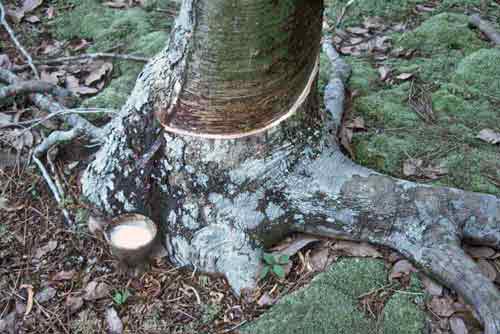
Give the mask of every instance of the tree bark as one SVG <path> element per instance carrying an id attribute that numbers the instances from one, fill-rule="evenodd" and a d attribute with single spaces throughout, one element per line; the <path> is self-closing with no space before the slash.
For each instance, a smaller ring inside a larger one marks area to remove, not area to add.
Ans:
<path id="1" fill-rule="evenodd" d="M 323 48 L 335 66 L 325 93 L 325 111 L 319 108 L 316 86 L 318 56 L 320 47 L 323 3 L 319 0 L 273 1 L 185 0 L 167 48 L 146 65 L 129 100 L 109 126 L 106 141 L 82 177 L 83 192 L 94 206 L 110 216 L 126 212 L 141 212 L 151 217 L 160 224 L 170 259 L 179 266 L 188 265 L 203 271 L 225 274 L 236 293 L 255 286 L 262 249 L 297 231 L 344 239 L 365 241 L 394 248 L 410 259 L 423 270 L 455 290 L 474 306 L 485 327 L 487 334 L 500 333 L 500 293 L 459 247 L 463 240 L 500 249 L 500 200 L 492 196 L 453 189 L 431 187 L 384 176 L 356 164 L 343 155 L 336 140 L 336 133 L 341 121 L 344 97 L 344 85 L 349 76 L 349 69 L 327 42 Z"/>

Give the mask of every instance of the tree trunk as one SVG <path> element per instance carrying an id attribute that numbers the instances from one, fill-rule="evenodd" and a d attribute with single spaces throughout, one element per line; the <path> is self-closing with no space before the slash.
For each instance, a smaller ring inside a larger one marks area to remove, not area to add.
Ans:
<path id="1" fill-rule="evenodd" d="M 316 84 L 321 34 L 323 4 L 321 0 L 270 1 L 266 0 L 185 0 L 167 48 L 149 63 L 139 77 L 135 88 L 119 116 L 112 121 L 106 141 L 86 171 L 82 181 L 83 192 L 94 206 L 110 216 L 126 212 L 143 212 L 160 223 L 170 258 L 176 264 L 193 266 L 203 271 L 225 274 L 236 293 L 255 286 L 262 248 L 275 243 L 293 231 L 298 231 L 389 246 L 401 252 L 428 273 L 455 290 L 474 306 L 488 334 L 500 333 L 500 294 L 460 248 L 462 240 L 500 248 L 500 200 L 492 196 L 466 192 L 455 189 L 430 187 L 384 176 L 355 164 L 342 154 L 336 140 L 336 133 L 342 117 L 344 86 L 350 71 L 327 42 L 323 48 L 335 66 L 325 93 L 326 112 L 319 108 Z"/>

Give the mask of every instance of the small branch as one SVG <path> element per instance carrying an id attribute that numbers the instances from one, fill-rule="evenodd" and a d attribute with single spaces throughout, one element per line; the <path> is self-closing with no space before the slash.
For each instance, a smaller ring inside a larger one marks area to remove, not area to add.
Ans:
<path id="1" fill-rule="evenodd" d="M 66 97 L 72 94 L 70 92 L 58 86 L 51 83 L 45 81 L 35 80 L 27 81 L 20 82 L 1 88 L 0 89 L 0 100 L 9 97 L 34 93 L 49 93 L 53 94 L 57 96 Z"/>
<path id="2" fill-rule="evenodd" d="M 98 141 L 102 141 L 105 134 L 105 130 L 95 126 L 85 119 L 73 113 L 68 113 L 68 109 L 60 104 L 41 94 L 36 93 L 30 95 L 30 99 L 41 109 L 45 110 L 51 113 L 58 113 L 65 116 L 62 117 L 64 121 L 74 128 L 79 128 L 83 133 L 85 135 L 90 138 Z M 0 80 L 12 85 L 22 81 L 14 74 L 7 70 L 0 68 Z"/>
<path id="3" fill-rule="evenodd" d="M 475 27 L 485 34 L 496 46 L 500 46 L 500 34 L 494 27 L 491 23 L 485 20 L 481 19 L 480 15 L 478 14 L 474 14 L 469 16 L 469 24 Z"/>
<path id="4" fill-rule="evenodd" d="M 54 131 L 46 138 L 35 148 L 34 155 L 38 157 L 47 152 L 51 148 L 61 143 L 70 141 L 76 138 L 82 134 L 82 130 L 78 128 L 74 128 L 67 131 Z"/>
<path id="5" fill-rule="evenodd" d="M 41 173 L 53 195 L 56 201 L 61 207 L 61 209 L 66 220 L 69 225 L 72 225 L 73 223 L 70 217 L 69 213 L 63 206 L 63 202 L 61 196 L 58 191 L 48 172 L 43 164 L 38 158 L 36 155 L 33 155 L 33 160 L 37 166 L 39 168 Z"/>
<path id="6" fill-rule="evenodd" d="M 355 1 L 356 0 L 350 0 L 342 9 L 341 13 L 337 20 L 336 25 L 336 27 L 339 27 L 341 24 L 349 8 Z"/>
<path id="7" fill-rule="evenodd" d="M 34 60 L 33 63 L 37 65 L 53 65 L 70 62 L 76 62 L 84 60 L 113 59 L 132 61 L 136 62 L 147 63 L 150 59 L 146 57 L 139 56 L 133 55 L 110 53 L 94 53 L 90 54 L 85 54 L 73 56 L 69 56 L 51 59 L 38 60 Z M 14 66 L 13 71 L 20 71 L 24 70 L 30 66 L 28 65 L 21 65 L 17 66 Z"/>
<path id="8" fill-rule="evenodd" d="M 38 72 L 34 64 L 31 56 L 20 43 L 16 37 L 14 32 L 6 20 L 5 13 L 5 9 L 1 1 L 1 0 L 0 1 L 0 24 L 3 25 L 9 36 L 11 40 L 12 40 L 16 47 L 23 55 L 26 59 L 28 63 L 28 65 L 32 70 L 36 78 L 39 79 L 40 77 Z"/>

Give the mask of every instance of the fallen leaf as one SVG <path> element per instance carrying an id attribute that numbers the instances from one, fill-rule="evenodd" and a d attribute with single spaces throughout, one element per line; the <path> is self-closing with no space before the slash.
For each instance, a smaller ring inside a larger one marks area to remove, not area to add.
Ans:
<path id="1" fill-rule="evenodd" d="M 108 333 L 111 334 L 119 334 L 123 333 L 123 324 L 117 313 L 115 309 L 111 307 L 106 310 L 105 315 L 106 320 L 108 327 Z"/>
<path id="2" fill-rule="evenodd" d="M 414 267 L 408 260 L 403 259 L 398 261 L 397 261 L 392 268 L 389 277 L 391 280 L 396 278 L 400 278 L 413 272 L 417 271 Z"/>
<path id="3" fill-rule="evenodd" d="M 445 297 L 433 297 L 430 303 L 429 302 L 429 306 L 433 312 L 437 315 L 441 317 L 449 317 L 454 313 L 453 302 L 451 298 Z"/>
<path id="4" fill-rule="evenodd" d="M 127 7 L 127 3 L 123 1 L 107 1 L 109 2 L 105 2 L 102 4 L 108 7 L 118 9 L 125 8 Z"/>
<path id="5" fill-rule="evenodd" d="M 70 280 L 75 276 L 76 272 L 75 270 L 70 270 L 68 271 L 61 271 L 52 276 L 52 281 L 63 281 Z"/>
<path id="6" fill-rule="evenodd" d="M 39 17 L 35 15 L 30 15 L 32 16 L 27 17 L 25 20 L 30 23 L 34 24 L 35 23 L 39 23 L 41 21 Z"/>
<path id="7" fill-rule="evenodd" d="M 69 309 L 70 313 L 74 313 L 80 309 L 83 306 L 84 302 L 83 298 L 81 297 L 73 297 L 69 295 L 68 295 L 65 302 L 65 307 Z"/>
<path id="8" fill-rule="evenodd" d="M 106 62 L 104 62 L 97 68 L 93 70 L 85 80 L 85 85 L 89 86 L 98 81 L 102 79 L 106 74 L 111 72 L 113 68 L 113 67 L 112 63 Z"/>
<path id="9" fill-rule="evenodd" d="M 418 4 L 417 6 L 416 4 L 416 10 L 419 12 L 431 12 L 435 11 L 435 8 L 424 5 L 422 5 Z"/>
<path id="10" fill-rule="evenodd" d="M 453 334 L 468 334 L 468 331 L 464 321 L 461 317 L 456 316 L 452 316 L 449 320 L 451 330 Z"/>
<path id="11" fill-rule="evenodd" d="M 4 197 L 0 197 L 0 211 L 13 212 L 18 211 L 24 208 L 24 205 L 20 204 L 21 205 L 14 205 L 10 204 L 8 199 Z"/>
<path id="12" fill-rule="evenodd" d="M 359 27 L 350 27 L 346 28 L 346 31 L 353 34 L 359 35 L 363 35 L 369 32 L 369 30 L 365 28 Z"/>
<path id="13" fill-rule="evenodd" d="M 310 262 L 314 271 L 323 271 L 328 265 L 332 263 L 332 259 L 329 254 L 329 249 L 327 248 L 322 248 L 312 252 L 310 256 Z"/>
<path id="14" fill-rule="evenodd" d="M 5 317 L 0 319 L 0 333 L 6 333 L 13 334 L 17 332 L 16 329 L 16 312 L 14 311 L 5 316 Z"/>
<path id="15" fill-rule="evenodd" d="M 443 292 L 443 286 L 442 286 L 426 276 L 422 276 L 421 279 L 423 285 L 428 293 L 433 296 L 441 296 Z"/>
<path id="16" fill-rule="evenodd" d="M 379 17 L 373 16 L 371 17 L 365 17 L 364 21 L 363 22 L 364 27 L 368 29 L 381 29 L 385 28 L 385 25 L 383 23 L 383 19 Z"/>
<path id="17" fill-rule="evenodd" d="M 0 54 L 0 68 L 9 69 L 12 67 L 12 64 L 8 55 L 4 54 Z"/>
<path id="18" fill-rule="evenodd" d="M 476 262 L 479 267 L 481 271 L 489 280 L 493 282 L 496 278 L 498 274 L 497 271 L 493 265 L 488 261 L 484 259 L 480 259 Z"/>
<path id="19" fill-rule="evenodd" d="M 14 116 L 3 113 L 0 113 L 0 126 L 4 126 L 12 124 L 13 118 L 13 117 Z"/>
<path id="20" fill-rule="evenodd" d="M 258 299 L 257 304 L 262 307 L 265 306 L 269 306 L 274 304 L 275 303 L 275 299 L 270 296 L 268 292 L 266 292 Z"/>
<path id="21" fill-rule="evenodd" d="M 88 301 L 101 299 L 109 295 L 110 290 L 111 290 L 108 284 L 103 282 L 93 281 L 89 283 L 85 289 L 85 292 L 83 296 L 83 299 Z"/>
<path id="22" fill-rule="evenodd" d="M 347 254 L 347 255 L 357 257 L 366 257 L 381 258 L 382 254 L 374 247 L 367 243 L 361 243 L 349 241 L 344 241 L 342 240 L 335 243 L 332 247 L 333 250 L 337 250 Z"/>
<path id="23" fill-rule="evenodd" d="M 396 79 L 403 81 L 405 81 L 413 77 L 414 75 L 414 73 L 402 73 L 397 76 L 396 75 Z"/>
<path id="24" fill-rule="evenodd" d="M 366 130 L 365 123 L 363 117 L 359 116 L 348 122 L 347 121 L 346 127 L 350 129 L 357 130 Z"/>
<path id="25" fill-rule="evenodd" d="M 24 284 L 20 286 L 20 289 L 26 289 L 27 291 L 27 304 L 26 309 L 24 315 L 26 316 L 31 312 L 33 305 L 34 293 L 34 289 L 32 285 L 26 284 Z"/>
<path id="26" fill-rule="evenodd" d="M 340 131 L 340 143 L 344 149 L 348 152 L 351 158 L 354 158 L 355 156 L 354 152 L 351 146 L 352 141 L 353 133 L 352 129 L 346 128 L 348 127 L 343 126 Z"/>
<path id="27" fill-rule="evenodd" d="M 46 17 L 49 19 L 51 19 L 55 17 L 55 11 L 54 7 L 50 6 L 46 11 Z"/>
<path id="28" fill-rule="evenodd" d="M 89 216 L 88 224 L 88 228 L 90 233 L 95 235 L 99 232 L 103 232 L 106 225 L 107 224 L 105 220 L 99 217 L 91 215 L 92 216 Z"/>
<path id="29" fill-rule="evenodd" d="M 36 299 L 38 303 L 42 304 L 47 302 L 51 300 L 56 295 L 57 291 L 57 290 L 49 286 L 49 287 L 44 288 L 42 291 L 38 292 L 35 296 L 35 301 Z"/>
<path id="30" fill-rule="evenodd" d="M 308 235 L 300 234 L 293 239 L 285 241 L 285 242 L 272 248 L 273 254 L 285 255 L 292 256 L 294 255 L 303 248 L 313 242 L 319 241 L 319 239 Z"/>
<path id="31" fill-rule="evenodd" d="M 391 74 L 391 69 L 387 66 L 384 65 L 384 66 L 379 67 L 378 70 L 380 76 L 380 80 L 383 81 L 387 80 L 387 77 L 388 79 L 390 72 Z"/>
<path id="32" fill-rule="evenodd" d="M 439 178 L 448 173 L 448 169 L 442 165 L 432 165 L 424 166 L 423 160 L 419 159 L 408 159 L 403 162 L 403 175 L 411 177 L 421 177 L 430 179 L 434 180 Z"/>
<path id="33" fill-rule="evenodd" d="M 496 253 L 495 250 L 489 247 L 482 246 L 478 247 L 467 246 L 466 245 L 465 250 L 471 257 L 476 258 L 490 258 L 494 257 Z"/>
<path id="34" fill-rule="evenodd" d="M 28 13 L 34 10 L 40 6 L 43 2 L 43 0 L 24 0 L 22 10 L 25 12 L 23 13 Z"/>
<path id="35" fill-rule="evenodd" d="M 500 133 L 494 131 L 490 129 L 484 129 L 480 131 L 480 132 L 477 136 L 477 138 L 485 142 L 492 144 L 499 144 L 500 142 Z"/>
<path id="36" fill-rule="evenodd" d="M 58 246 L 58 242 L 54 240 L 51 240 L 45 245 L 37 249 L 34 256 L 36 259 L 40 259 L 44 256 L 50 252 L 54 251 L 57 247 Z"/>

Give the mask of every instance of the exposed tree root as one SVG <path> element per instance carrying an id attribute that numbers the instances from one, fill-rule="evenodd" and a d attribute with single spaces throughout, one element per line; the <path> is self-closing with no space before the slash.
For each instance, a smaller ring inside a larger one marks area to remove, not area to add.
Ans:
<path id="1" fill-rule="evenodd" d="M 474 14 L 469 16 L 469 24 L 477 28 L 487 36 L 495 45 L 500 46 L 500 32 L 496 31 L 496 30 L 491 23 L 482 19 L 481 18 L 479 14 Z"/>
<path id="2" fill-rule="evenodd" d="M 4 98 L 35 93 L 48 93 L 63 98 L 68 97 L 72 95 L 69 91 L 62 88 L 58 86 L 48 82 L 36 80 L 32 80 L 30 81 L 25 81 L 15 84 L 0 88 L 0 99 L 4 99 Z"/>

